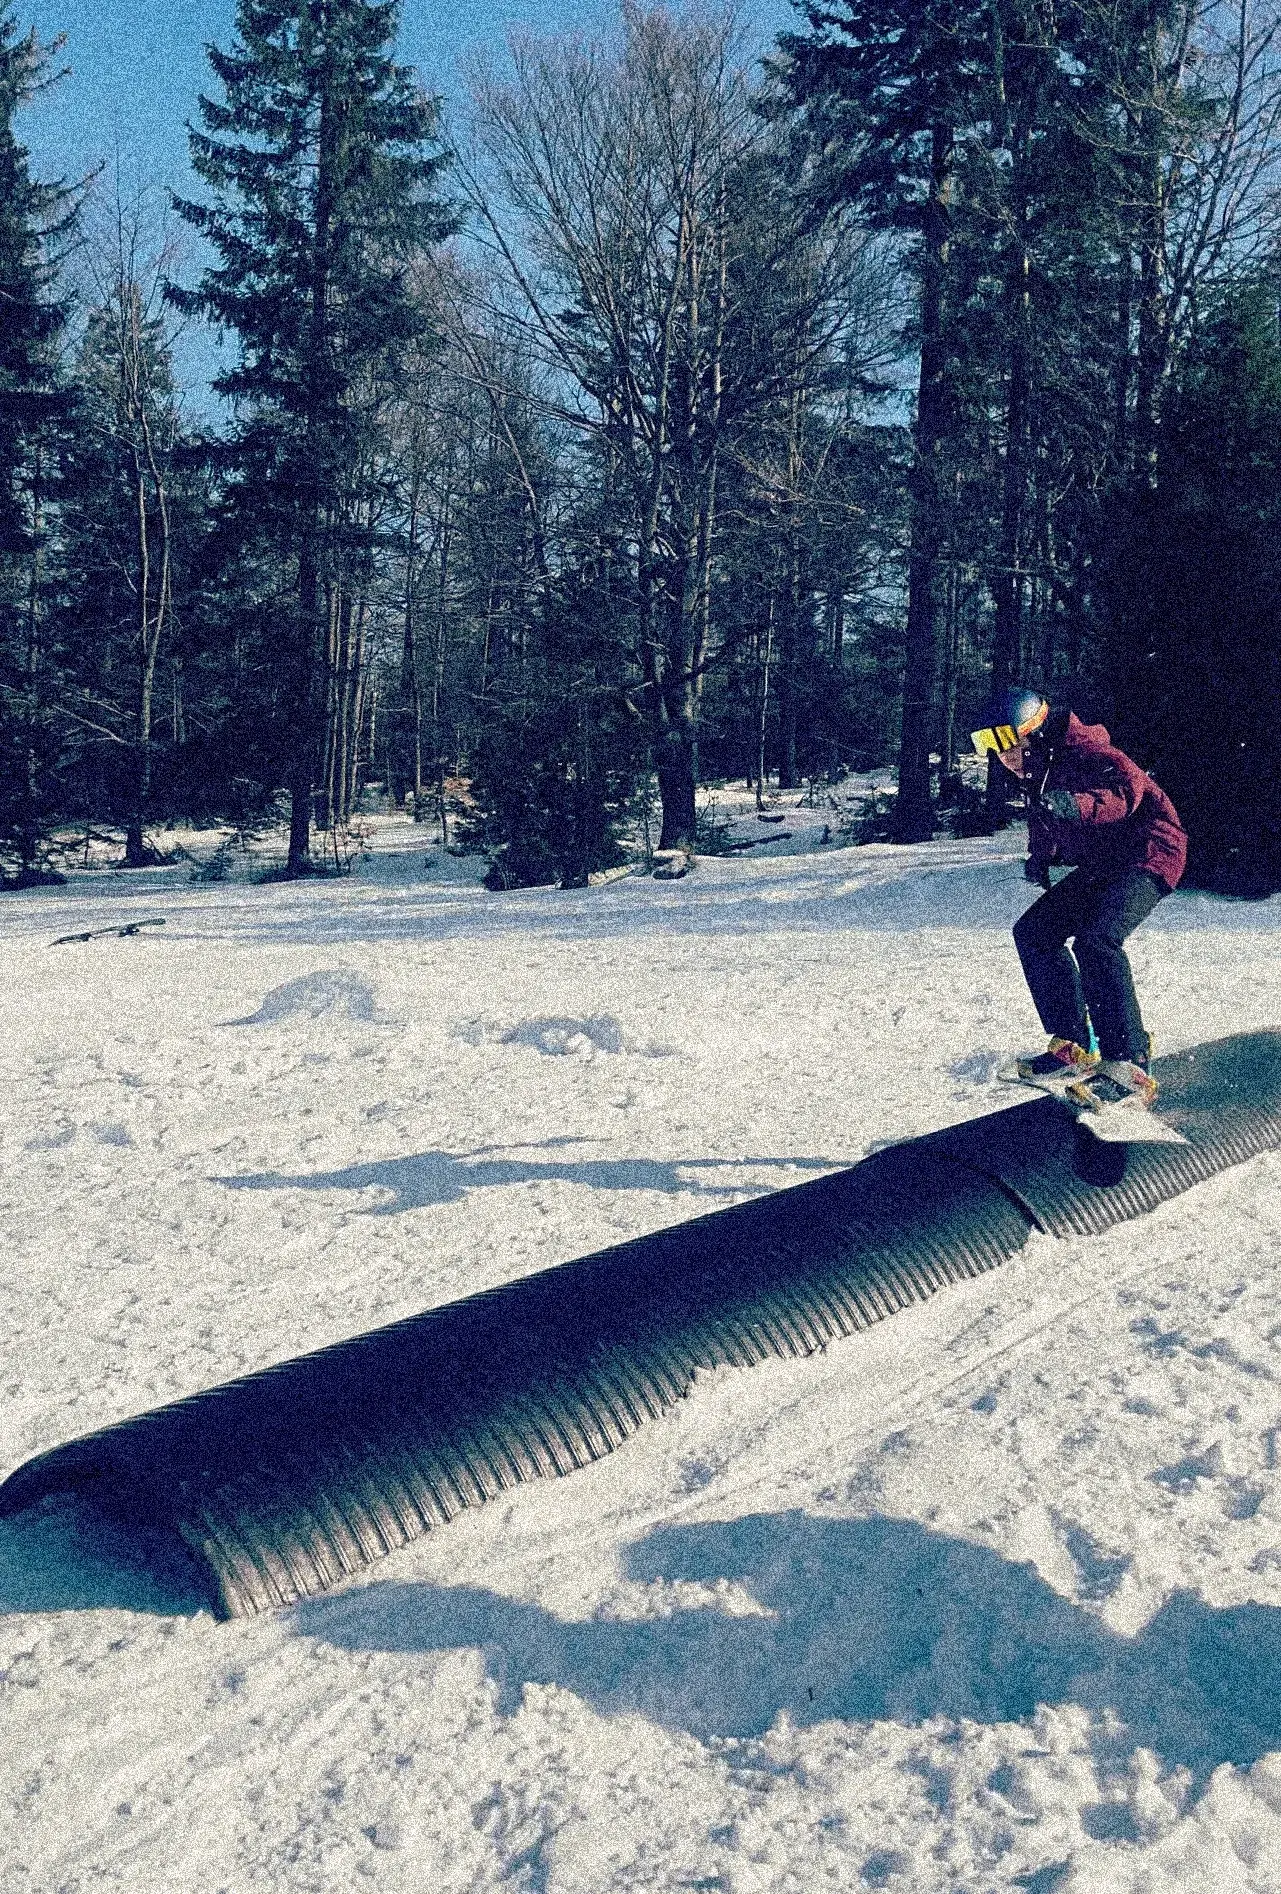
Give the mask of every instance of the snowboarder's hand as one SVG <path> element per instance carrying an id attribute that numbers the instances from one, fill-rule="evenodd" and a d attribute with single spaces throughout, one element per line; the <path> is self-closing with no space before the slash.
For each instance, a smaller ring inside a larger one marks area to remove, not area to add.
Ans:
<path id="1" fill-rule="evenodd" d="M 1024 864 L 1024 878 L 1039 886 L 1047 892 L 1052 888 L 1049 865 L 1034 858 L 1028 858 Z"/>
<path id="2" fill-rule="evenodd" d="M 1072 823 L 1080 823 L 1082 819 L 1079 806 L 1073 793 L 1065 789 L 1056 789 L 1042 792 L 1039 801 L 1040 807 L 1049 815 L 1061 821 Z"/>

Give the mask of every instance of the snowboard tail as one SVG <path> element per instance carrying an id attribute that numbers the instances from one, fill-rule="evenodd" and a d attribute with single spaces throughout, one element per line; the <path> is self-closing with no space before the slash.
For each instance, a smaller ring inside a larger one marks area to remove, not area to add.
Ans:
<path id="1" fill-rule="evenodd" d="M 1089 1093 L 1087 1082 L 1067 1071 L 1044 1079 L 1026 1076 L 1012 1064 L 1001 1069 L 999 1076 L 1007 1081 L 1019 1083 L 1052 1098 L 1071 1114 L 1079 1125 L 1093 1137 L 1104 1143 L 1155 1143 L 1186 1144 L 1187 1140 L 1172 1126 L 1159 1117 L 1152 1107 L 1142 1104 L 1137 1098 L 1114 1103 L 1101 1102 Z"/>

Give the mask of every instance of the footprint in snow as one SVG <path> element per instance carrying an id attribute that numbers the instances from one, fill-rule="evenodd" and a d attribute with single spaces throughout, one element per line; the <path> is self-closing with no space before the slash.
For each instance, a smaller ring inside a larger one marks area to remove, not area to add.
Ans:
<path id="1" fill-rule="evenodd" d="M 502 1033 L 501 1043 L 532 1047 L 548 1056 L 570 1056 L 589 1057 L 598 1052 L 615 1054 L 624 1051 L 623 1033 L 619 1022 L 610 1015 L 600 1015 L 581 1020 L 561 1017 L 536 1018 L 521 1023 Z"/>
<path id="2" fill-rule="evenodd" d="M 89 1127 L 97 1142 L 103 1145 L 121 1147 L 131 1146 L 135 1142 L 127 1127 L 119 1123 L 96 1123 Z"/>
<path id="3" fill-rule="evenodd" d="M 599 1053 L 614 1054 L 637 1052 L 653 1057 L 669 1056 L 670 1047 L 629 1042 L 619 1021 L 611 1015 L 601 1014 L 582 1019 L 560 1016 L 536 1017 L 508 1026 L 480 1019 L 467 1022 L 458 1028 L 456 1036 L 473 1045 L 492 1043 L 529 1047 L 547 1056 L 563 1056 L 590 1059 Z"/>
<path id="4" fill-rule="evenodd" d="M 44 1135 L 34 1137 L 28 1140 L 23 1148 L 31 1152 L 63 1148 L 75 1140 L 76 1134 L 75 1128 L 67 1123 Z"/>
<path id="5" fill-rule="evenodd" d="M 966 1055 L 956 1061 L 948 1068 L 949 1076 L 960 1082 L 972 1085 L 986 1085 L 994 1078 L 1004 1056 L 999 1052 L 984 1048 Z"/>

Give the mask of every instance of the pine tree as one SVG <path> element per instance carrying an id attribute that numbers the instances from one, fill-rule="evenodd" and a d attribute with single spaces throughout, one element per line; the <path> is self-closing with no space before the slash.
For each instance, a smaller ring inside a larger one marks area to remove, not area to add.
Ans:
<path id="1" fill-rule="evenodd" d="M 361 553 L 361 435 L 368 384 L 426 323 L 422 305 L 410 292 L 406 272 L 414 256 L 446 235 L 453 225 L 439 194 L 438 109 L 387 51 L 399 20 L 396 0 L 238 0 L 236 41 L 228 52 L 211 46 L 209 56 L 225 97 L 199 101 L 204 130 L 190 130 L 192 164 L 211 189 L 211 204 L 178 201 L 179 212 L 209 241 L 218 258 L 195 290 L 174 293 L 176 301 L 239 335 L 240 360 L 214 384 L 237 404 L 242 477 L 256 484 L 260 516 L 289 572 L 295 602 L 287 633 L 280 715 L 291 733 L 288 784 L 291 796 L 289 872 L 300 873 L 308 862 L 312 794 L 320 763 L 324 660 L 345 556 Z"/>
<path id="2" fill-rule="evenodd" d="M 1235 893 L 1266 894 L 1281 888 L 1281 503 L 1281 347 L 1275 286 L 1257 285 L 1225 295 L 1187 351 L 1164 399 L 1155 485 L 1137 463 L 1127 492 L 1118 495 L 1097 589 L 1116 733 L 1170 793 L 1189 830 L 1189 879 Z"/>
<path id="3" fill-rule="evenodd" d="M 31 177 L 27 151 L 18 141 L 14 122 L 18 111 L 51 82 L 49 64 L 56 47 L 41 46 L 33 29 L 19 38 L 10 0 L 0 0 L 0 312 L 0 553 L 29 549 L 31 525 L 22 489 L 21 463 L 28 443 L 55 406 L 53 346 L 66 321 L 66 305 L 56 294 L 58 266 L 53 247 L 72 216 L 72 194 L 60 183 L 43 183 Z"/>
<path id="4" fill-rule="evenodd" d="M 904 690 L 895 832 L 900 841 L 925 840 L 933 831 L 930 760 L 939 663 L 941 568 L 947 528 L 948 465 L 956 429 L 955 349 L 950 340 L 956 302 L 952 281 L 952 252 L 958 167 L 967 144 L 980 135 L 991 102 L 987 76 L 990 12 L 968 0 L 836 0 L 802 6 L 811 33 L 780 37 L 779 106 L 796 114 L 800 138 L 809 155 L 811 196 L 818 210 L 851 204 L 874 226 L 908 236 L 915 279 L 919 370 L 914 432 Z"/>
<path id="5" fill-rule="evenodd" d="M 43 47 L 33 30 L 19 37 L 10 0 L 0 0 L 0 785 L 0 849 L 17 860 L 20 881 L 34 878 L 43 830 L 49 818 L 49 780 L 56 744 L 49 722 L 47 696 L 45 564 L 50 493 L 55 461 L 54 435 L 66 412 L 65 392 L 58 385 L 56 343 L 66 323 L 66 304 L 58 295 L 59 248 L 75 220 L 79 195 L 62 184 L 33 179 L 26 150 L 18 141 L 14 123 L 19 110 L 51 82 L 50 59 L 57 46 Z"/>

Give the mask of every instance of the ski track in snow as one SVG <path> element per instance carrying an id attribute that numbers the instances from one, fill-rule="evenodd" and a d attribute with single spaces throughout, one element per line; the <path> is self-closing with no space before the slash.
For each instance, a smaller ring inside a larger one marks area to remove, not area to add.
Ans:
<path id="1" fill-rule="evenodd" d="M 169 1574 L 60 1504 L 0 1525 L 0 1888 L 7 1894 L 257 1894 L 258 1889 L 609 1894 L 614 1890 L 859 1890 L 1277 1894 L 1281 1861 L 1281 1155 L 1268 1155 L 1098 1239 L 1036 1239 L 1010 1264 L 806 1361 L 719 1372 L 605 1462 L 464 1515 L 333 1595 L 264 1619 L 217 1625 Z M 704 862 L 685 881 L 492 895 L 407 825 L 385 821 L 359 874 L 341 883 L 197 886 L 177 870 L 100 873 L 0 902 L 4 946 L 0 1472 L 70 1436 L 400 1316 L 855 1160 L 872 1147 L 1011 1102 L 992 1076 L 1000 1057 L 1038 1037 L 1007 929 L 1028 899 L 1017 836 L 910 848 L 814 849 L 816 818 L 788 809 L 792 851 Z M 1164 904 L 1131 947 L 1150 1025 L 1165 1048 L 1281 1020 L 1281 899 L 1248 905 L 1189 893 Z M 49 949 L 56 936 L 155 913 L 165 928 Z"/>

